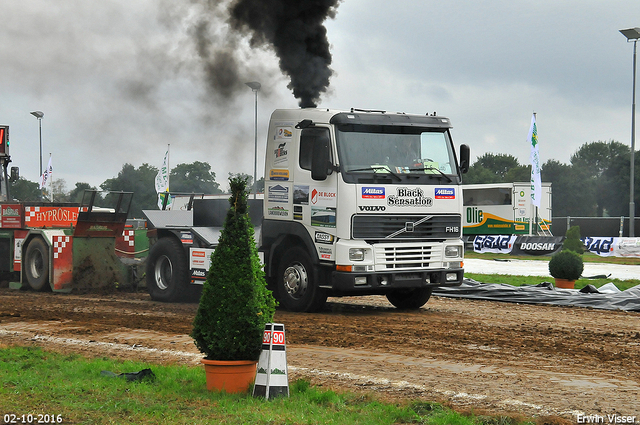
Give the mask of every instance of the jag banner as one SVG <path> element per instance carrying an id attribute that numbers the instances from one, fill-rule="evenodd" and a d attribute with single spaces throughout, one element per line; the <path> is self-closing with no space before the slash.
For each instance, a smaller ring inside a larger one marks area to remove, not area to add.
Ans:
<path id="1" fill-rule="evenodd" d="M 497 253 L 508 254 L 512 252 L 513 245 L 516 240 L 517 236 L 513 235 L 477 235 L 473 240 L 474 251 L 480 253 Z"/>
<path id="2" fill-rule="evenodd" d="M 599 237 L 584 237 L 582 240 L 587 251 L 602 256 L 631 257 L 640 257 L 640 238 Z"/>

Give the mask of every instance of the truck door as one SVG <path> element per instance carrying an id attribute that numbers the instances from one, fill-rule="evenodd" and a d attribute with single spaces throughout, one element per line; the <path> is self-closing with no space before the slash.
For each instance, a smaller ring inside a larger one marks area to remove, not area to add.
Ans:
<path id="1" fill-rule="evenodd" d="M 295 205 L 296 200 L 294 196 L 294 218 L 301 219 L 308 227 L 315 244 L 319 261 L 333 261 L 335 254 L 334 244 L 336 231 L 337 199 L 337 174 L 333 170 L 334 158 L 331 137 L 329 128 L 318 126 L 304 129 L 301 133 L 300 142 L 299 165 L 302 177 L 299 181 L 308 182 L 308 185 L 296 185 L 294 192 L 298 189 L 299 194 L 306 192 L 307 196 L 305 209 L 303 198 L 299 205 Z"/>

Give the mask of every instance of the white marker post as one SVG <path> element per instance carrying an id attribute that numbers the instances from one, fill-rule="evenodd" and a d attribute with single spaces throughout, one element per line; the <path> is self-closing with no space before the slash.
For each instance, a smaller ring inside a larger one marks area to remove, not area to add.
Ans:
<path id="1" fill-rule="evenodd" d="M 288 377 L 286 354 L 285 333 L 283 324 L 267 323 L 264 331 L 262 348 L 257 367 L 256 376 L 253 393 L 253 397 L 264 397 L 268 399 L 280 396 L 289 396 Z"/>

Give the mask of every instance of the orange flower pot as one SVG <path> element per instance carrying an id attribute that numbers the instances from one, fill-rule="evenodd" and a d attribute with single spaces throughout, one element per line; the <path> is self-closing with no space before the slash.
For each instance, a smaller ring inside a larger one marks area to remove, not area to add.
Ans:
<path id="1" fill-rule="evenodd" d="M 574 289 L 575 283 L 575 281 L 566 279 L 555 278 L 555 285 L 557 288 L 570 289 Z"/>
<path id="2" fill-rule="evenodd" d="M 202 359 L 201 361 L 204 365 L 206 376 L 206 383 L 208 391 L 224 391 L 228 393 L 239 393 L 247 391 L 255 378 L 257 361 L 221 361 Z"/>

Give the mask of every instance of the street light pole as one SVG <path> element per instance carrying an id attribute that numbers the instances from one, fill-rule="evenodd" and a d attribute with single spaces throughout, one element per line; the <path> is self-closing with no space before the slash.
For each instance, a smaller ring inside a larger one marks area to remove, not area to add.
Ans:
<path id="1" fill-rule="evenodd" d="M 628 42 L 633 41 L 634 45 L 633 54 L 633 69 L 632 102 L 632 113 L 631 136 L 630 178 L 630 195 L 629 212 L 630 218 L 629 233 L 629 237 L 635 237 L 634 227 L 635 221 L 634 185 L 635 173 L 635 123 L 636 87 L 636 52 L 637 42 L 640 37 L 640 28 L 633 28 L 618 30 L 627 38 Z"/>
<path id="2" fill-rule="evenodd" d="M 258 92 L 262 85 L 258 82 L 249 82 L 245 84 L 251 88 L 255 95 L 255 111 L 254 134 L 254 171 L 253 175 L 254 195 L 254 199 L 256 199 L 257 189 L 257 125 L 258 103 Z"/>
<path id="3" fill-rule="evenodd" d="M 38 121 L 39 129 L 40 154 L 40 158 L 39 167 L 38 178 L 42 175 L 43 171 L 42 160 L 42 133 L 41 126 L 42 118 L 44 117 L 44 113 L 41 111 L 34 111 L 30 113 L 30 114 L 36 117 Z"/>

